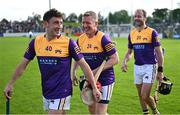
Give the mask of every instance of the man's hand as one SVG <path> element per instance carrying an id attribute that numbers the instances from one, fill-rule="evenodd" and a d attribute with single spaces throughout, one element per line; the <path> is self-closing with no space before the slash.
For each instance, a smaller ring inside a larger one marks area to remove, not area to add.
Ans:
<path id="1" fill-rule="evenodd" d="M 79 82 L 79 80 L 78 80 L 76 75 L 72 75 L 72 81 L 74 86 L 77 86 Z"/>
<path id="2" fill-rule="evenodd" d="M 123 63 L 121 67 L 122 72 L 127 72 L 128 69 L 127 64 Z"/>
<path id="3" fill-rule="evenodd" d="M 4 91 L 4 95 L 6 98 L 7 99 L 11 99 L 12 92 L 13 86 L 9 84 L 5 87 Z"/>
<path id="4" fill-rule="evenodd" d="M 158 82 L 161 83 L 161 81 L 162 81 L 164 76 L 163 73 L 164 72 L 158 72 L 156 78 Z M 159 85 L 160 85 L 161 84 L 159 84 Z"/>
<path id="5" fill-rule="evenodd" d="M 101 93 L 100 92 L 96 87 L 94 90 L 93 88 L 93 93 L 95 101 L 98 102 L 99 102 L 101 98 Z"/>

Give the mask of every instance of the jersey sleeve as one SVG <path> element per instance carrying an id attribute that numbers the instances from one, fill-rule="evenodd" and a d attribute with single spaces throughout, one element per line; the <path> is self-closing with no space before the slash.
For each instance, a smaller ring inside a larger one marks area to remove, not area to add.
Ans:
<path id="1" fill-rule="evenodd" d="M 130 33 L 128 36 L 128 48 L 133 49 L 133 46 L 131 42 Z"/>
<path id="2" fill-rule="evenodd" d="M 25 53 L 24 54 L 24 58 L 28 59 L 29 60 L 33 60 L 33 59 L 35 56 L 36 55 L 34 46 L 35 42 L 35 39 L 33 39 L 29 44 L 28 48 L 27 48 Z"/>
<path id="3" fill-rule="evenodd" d="M 102 46 L 105 51 L 108 55 L 109 56 L 110 56 L 116 52 L 115 46 L 112 42 L 109 36 L 105 35 L 102 37 L 102 41 L 101 39 Z"/>
<path id="4" fill-rule="evenodd" d="M 80 52 L 80 49 L 77 44 L 74 40 L 70 39 L 69 46 L 69 50 L 70 54 L 76 61 L 80 60 L 83 56 Z"/>
<path id="5" fill-rule="evenodd" d="M 154 47 L 159 46 L 160 46 L 160 42 L 157 31 L 153 30 L 152 35 L 152 43 Z"/>

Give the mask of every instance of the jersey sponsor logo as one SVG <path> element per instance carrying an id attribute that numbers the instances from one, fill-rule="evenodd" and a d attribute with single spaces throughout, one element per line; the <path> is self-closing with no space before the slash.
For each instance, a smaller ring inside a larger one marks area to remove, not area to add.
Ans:
<path id="1" fill-rule="evenodd" d="M 100 49 L 96 46 L 92 47 L 95 49 L 93 50 L 97 50 Z"/>
<path id="2" fill-rule="evenodd" d="M 57 62 L 59 62 L 55 59 L 40 59 L 39 62 L 41 64 L 56 65 L 57 65 Z"/>
<path id="3" fill-rule="evenodd" d="M 98 60 L 97 56 L 94 55 L 90 56 L 84 55 L 85 60 L 90 60 L 97 61 Z"/>
<path id="4" fill-rule="evenodd" d="M 133 48 L 136 49 L 145 49 L 145 45 L 133 45 Z"/>
<path id="5" fill-rule="evenodd" d="M 62 50 L 57 50 L 59 49 L 55 50 L 55 53 L 57 53 L 61 54 Z"/>
<path id="6" fill-rule="evenodd" d="M 143 38 L 143 41 L 147 41 L 149 39 L 147 38 Z"/>

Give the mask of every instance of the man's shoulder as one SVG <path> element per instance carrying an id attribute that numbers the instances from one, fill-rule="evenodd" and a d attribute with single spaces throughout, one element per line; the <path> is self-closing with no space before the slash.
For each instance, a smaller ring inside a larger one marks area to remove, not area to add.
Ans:
<path id="1" fill-rule="evenodd" d="M 80 45 L 85 39 L 88 39 L 87 35 L 84 33 L 80 35 L 77 40 Z"/>
<path id="2" fill-rule="evenodd" d="M 130 34 L 137 31 L 138 30 L 134 27 L 133 27 L 130 32 Z"/>
<path id="3" fill-rule="evenodd" d="M 98 41 L 100 41 L 104 39 L 109 39 L 110 37 L 108 34 L 101 31 L 98 31 L 96 37 Z"/>
<path id="4" fill-rule="evenodd" d="M 85 33 L 83 33 L 77 38 L 80 39 L 81 39 L 87 36 Z"/>
<path id="5" fill-rule="evenodd" d="M 64 40 L 73 40 L 69 37 L 64 35 L 61 35 L 60 38 Z"/>
<path id="6" fill-rule="evenodd" d="M 45 38 L 45 34 L 40 34 L 41 35 L 37 35 L 35 38 L 35 40 L 37 40 Z"/>
<path id="7" fill-rule="evenodd" d="M 148 30 L 153 31 L 157 31 L 153 28 L 148 26 L 147 29 Z"/>
<path id="8" fill-rule="evenodd" d="M 97 34 L 104 35 L 105 35 L 105 33 L 101 31 L 98 31 Z"/>

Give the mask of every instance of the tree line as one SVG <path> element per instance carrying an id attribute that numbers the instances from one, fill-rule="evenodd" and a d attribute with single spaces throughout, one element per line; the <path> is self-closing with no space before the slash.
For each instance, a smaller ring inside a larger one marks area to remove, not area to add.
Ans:
<path id="1" fill-rule="evenodd" d="M 163 9 L 154 9 L 154 10 L 150 17 L 149 15 L 147 18 L 147 24 L 151 25 L 152 27 L 155 26 L 161 28 L 167 28 L 169 25 L 174 26 L 178 25 L 180 22 L 180 8 L 175 9 L 171 10 L 166 8 L 161 8 Z M 99 19 L 99 24 L 101 25 L 105 25 L 109 22 L 109 24 L 117 24 L 115 25 L 123 24 L 127 24 L 131 23 L 131 19 L 133 19 L 134 18 L 130 15 L 129 14 L 127 10 L 118 10 L 120 11 L 113 12 L 109 12 L 108 17 L 105 17 L 100 14 L 102 13 L 98 13 Z M 26 21 L 15 21 L 13 22 L 9 21 L 6 19 L 5 18 L 1 20 L 0 25 L 1 25 L 0 30 L 6 30 L 8 23 L 11 23 L 11 24 L 8 25 L 12 25 L 12 23 L 16 26 L 15 27 L 19 29 L 19 23 L 25 22 L 30 23 L 29 26 L 30 26 L 29 28 L 35 28 L 39 30 L 43 30 L 39 27 L 42 27 L 42 16 L 38 14 L 34 14 L 33 12 L 33 16 L 28 16 L 28 17 Z M 67 14 L 63 13 L 64 21 L 64 26 L 69 27 L 79 27 L 82 20 L 82 14 L 78 15 L 76 13 L 72 13 L 67 16 L 65 15 Z M 33 22 L 33 26 L 31 27 L 31 26 Z M 16 25 L 13 23 L 17 23 Z M 110 20 L 108 21 L 106 20 Z M 27 27 L 26 25 L 25 27 Z"/>

